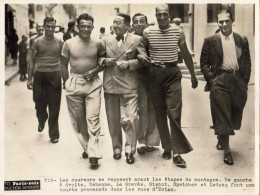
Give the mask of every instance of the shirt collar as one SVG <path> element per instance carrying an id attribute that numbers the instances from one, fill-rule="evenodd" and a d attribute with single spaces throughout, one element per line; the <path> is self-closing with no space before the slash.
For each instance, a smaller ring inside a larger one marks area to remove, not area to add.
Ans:
<path id="1" fill-rule="evenodd" d="M 228 36 L 223 35 L 221 31 L 220 30 L 220 34 L 223 39 L 227 39 L 225 38 L 229 39 L 233 38 L 233 32 L 230 32 L 232 33 Z"/>
<path id="2" fill-rule="evenodd" d="M 124 35 L 123 33 L 124 39 L 125 42 L 127 35 L 128 37 L 128 30 Z M 114 32 L 114 37 L 118 37 L 117 36 Z"/>

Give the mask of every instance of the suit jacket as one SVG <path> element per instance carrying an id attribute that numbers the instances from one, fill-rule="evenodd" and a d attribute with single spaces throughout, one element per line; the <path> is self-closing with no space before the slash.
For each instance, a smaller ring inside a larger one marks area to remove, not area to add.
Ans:
<path id="1" fill-rule="evenodd" d="M 68 30 L 65 34 L 64 32 L 63 38 L 64 42 L 69 39 L 72 38 Z M 74 38 L 77 34 L 78 36 L 78 32 L 74 31 L 73 32 Z"/>
<path id="2" fill-rule="evenodd" d="M 204 40 L 203 48 L 202 49 L 200 61 L 201 71 L 204 75 L 205 80 L 206 78 L 207 84 L 205 88 L 209 88 L 209 83 L 210 79 L 214 77 L 218 72 L 220 69 L 222 65 L 223 59 L 223 51 L 222 46 L 221 37 L 220 33 L 216 33 L 215 35 L 208 37 Z M 244 81 L 247 85 L 248 83 L 250 78 L 251 70 L 251 62 L 248 41 L 246 37 L 243 37 L 238 34 L 234 32 L 233 33 L 235 44 L 235 46 L 239 68 L 238 73 Z"/>
<path id="3" fill-rule="evenodd" d="M 118 62 L 123 60 L 128 61 L 130 67 L 124 70 L 120 70 L 117 66 L 107 67 L 104 71 L 103 84 L 105 93 L 123 94 L 132 93 L 137 93 L 138 85 L 137 69 L 143 66 L 138 62 L 137 58 L 137 54 L 147 55 L 143 44 L 142 37 L 135 35 L 131 33 L 128 33 L 126 40 L 121 43 L 120 47 L 118 47 L 117 41 L 114 35 L 107 36 L 102 39 L 104 43 L 106 50 L 106 57 L 109 58 L 117 59 Z"/>

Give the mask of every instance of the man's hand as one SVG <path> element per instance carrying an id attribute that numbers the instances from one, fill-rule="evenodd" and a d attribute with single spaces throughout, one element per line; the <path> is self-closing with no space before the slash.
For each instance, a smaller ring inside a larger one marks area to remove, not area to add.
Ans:
<path id="1" fill-rule="evenodd" d="M 198 84 L 198 80 L 197 80 L 196 76 L 192 76 L 191 79 L 192 87 L 193 89 L 197 88 Z"/>
<path id="2" fill-rule="evenodd" d="M 97 72 L 94 68 L 94 70 L 91 70 L 87 72 L 83 75 L 84 78 L 89 81 L 93 79 L 97 74 Z"/>
<path id="3" fill-rule="evenodd" d="M 27 83 L 27 87 L 29 90 L 33 90 L 33 81 L 32 80 L 28 80 Z"/>
<path id="4" fill-rule="evenodd" d="M 121 70 L 127 69 L 129 66 L 129 65 L 128 61 L 120 61 L 116 62 L 117 67 Z"/>
<path id="5" fill-rule="evenodd" d="M 116 65 L 114 60 L 111 58 L 105 58 L 100 66 L 101 67 L 107 66 L 108 67 L 115 66 Z"/>
<path id="6" fill-rule="evenodd" d="M 142 55 L 138 54 L 137 56 L 137 60 L 145 66 L 151 66 L 151 62 L 149 57 L 147 56 Z"/>

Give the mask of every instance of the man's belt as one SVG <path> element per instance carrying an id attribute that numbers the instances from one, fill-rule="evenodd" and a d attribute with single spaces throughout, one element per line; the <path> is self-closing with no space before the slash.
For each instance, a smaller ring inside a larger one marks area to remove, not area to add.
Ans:
<path id="1" fill-rule="evenodd" d="M 220 68 L 219 73 L 226 73 L 230 74 L 235 73 L 233 74 L 238 73 L 238 70 L 227 70 L 221 69 Z"/>
<path id="2" fill-rule="evenodd" d="M 177 61 L 173 62 L 169 62 L 157 63 L 151 63 L 152 68 L 153 67 L 164 68 L 171 68 L 176 66 L 177 65 Z"/>

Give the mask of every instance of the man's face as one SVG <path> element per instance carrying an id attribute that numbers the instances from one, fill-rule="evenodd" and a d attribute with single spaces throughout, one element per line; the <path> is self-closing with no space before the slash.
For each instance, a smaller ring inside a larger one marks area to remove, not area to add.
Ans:
<path id="1" fill-rule="evenodd" d="M 53 22 L 46 22 L 44 26 L 45 34 L 48 36 L 53 36 L 55 31 L 56 26 L 55 21 L 51 21 Z"/>
<path id="2" fill-rule="evenodd" d="M 81 19 L 78 25 L 79 35 L 82 38 L 89 38 L 94 27 L 92 22 L 91 20 L 87 20 Z"/>
<path id="3" fill-rule="evenodd" d="M 230 14 L 228 13 L 222 13 L 218 15 L 218 24 L 219 28 L 223 35 L 227 36 L 231 34 L 232 30 L 232 20 L 230 18 Z"/>
<path id="4" fill-rule="evenodd" d="M 133 27 L 135 31 L 135 32 L 137 35 L 141 35 L 143 34 L 143 30 L 148 26 L 147 24 L 144 16 L 136 16 L 135 18 L 134 16 L 133 23 Z"/>
<path id="5" fill-rule="evenodd" d="M 156 15 L 157 21 L 159 25 L 159 26 L 163 27 L 167 27 L 169 25 L 170 21 L 170 17 L 168 9 L 165 7 L 157 7 L 157 10 Z"/>
<path id="6" fill-rule="evenodd" d="M 127 26 L 124 22 L 124 18 L 119 16 L 116 16 L 113 21 L 113 28 L 116 35 L 123 35 L 127 30 L 128 29 Z"/>
<path id="7" fill-rule="evenodd" d="M 43 35 L 44 31 L 44 30 L 43 26 L 39 26 L 37 30 L 39 36 Z"/>

